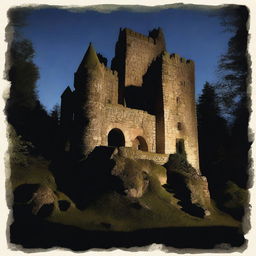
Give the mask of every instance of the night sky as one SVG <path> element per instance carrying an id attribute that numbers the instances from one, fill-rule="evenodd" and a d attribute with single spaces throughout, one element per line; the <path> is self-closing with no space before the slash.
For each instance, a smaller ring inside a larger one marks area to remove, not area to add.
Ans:
<path id="1" fill-rule="evenodd" d="M 20 31 L 23 37 L 30 39 L 36 52 L 34 60 L 35 64 L 39 67 L 40 77 L 37 83 L 39 98 L 48 111 L 57 103 L 60 103 L 60 96 L 68 84 L 73 90 L 73 81 L 74 73 L 78 67 L 90 42 L 92 42 L 96 51 L 107 57 L 109 67 L 114 54 L 115 44 L 117 40 L 120 27 L 127 27 L 133 30 L 147 35 L 148 31 L 158 27 L 162 28 L 165 36 L 167 51 L 170 53 L 178 53 L 181 57 L 194 60 L 196 65 L 196 92 L 197 96 L 201 93 L 201 89 L 206 81 L 215 82 L 219 79 L 216 71 L 219 58 L 226 51 L 228 40 L 231 36 L 231 32 L 224 32 L 224 28 L 220 25 L 221 20 L 218 14 L 220 10 L 210 9 L 191 9 L 185 8 L 143 11 L 138 8 L 132 10 L 117 10 L 110 12 L 99 12 L 91 10 L 86 10 L 80 11 L 69 9 L 51 9 L 32 9 L 26 17 L 26 25 Z"/>

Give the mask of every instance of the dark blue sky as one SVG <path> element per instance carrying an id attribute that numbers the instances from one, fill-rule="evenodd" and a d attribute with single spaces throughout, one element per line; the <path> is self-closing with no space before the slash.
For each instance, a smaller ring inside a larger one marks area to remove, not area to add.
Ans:
<path id="1" fill-rule="evenodd" d="M 218 78 L 216 73 L 217 63 L 221 54 L 226 52 L 228 40 L 232 34 L 224 33 L 223 28 L 220 24 L 220 17 L 212 12 L 206 10 L 192 9 L 167 9 L 160 11 L 141 12 L 120 10 L 106 13 L 93 11 L 76 12 L 71 10 L 57 9 L 34 9 L 27 17 L 26 21 L 27 25 L 22 30 L 22 35 L 26 38 L 32 41 L 36 54 L 34 60 L 35 64 L 39 67 L 40 74 L 40 78 L 37 83 L 38 93 L 42 103 L 49 111 L 56 103 L 60 103 L 60 98 L 61 94 L 68 84 L 73 89 L 73 76 L 88 46 L 89 42 L 92 42 L 96 51 L 107 57 L 109 66 L 114 55 L 114 51 L 120 27 L 128 27 L 140 33 L 147 34 L 149 30 L 160 26 L 164 31 L 167 49 L 168 53 L 177 53 L 181 56 L 195 61 L 196 65 L 196 95 L 200 94 L 202 87 L 206 81 L 215 82 Z"/>

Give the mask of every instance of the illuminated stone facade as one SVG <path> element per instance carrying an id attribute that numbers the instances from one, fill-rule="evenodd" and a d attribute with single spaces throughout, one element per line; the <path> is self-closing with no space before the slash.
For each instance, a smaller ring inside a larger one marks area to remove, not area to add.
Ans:
<path id="1" fill-rule="evenodd" d="M 166 53 L 164 36 L 161 29 L 154 29 L 146 36 L 126 28 L 120 30 L 119 36 L 115 50 L 115 56 L 112 61 L 111 68 L 106 67 L 90 44 L 84 57 L 75 74 L 74 85 L 75 89 L 73 93 L 68 86 L 62 95 L 61 118 L 61 124 L 63 128 L 65 144 L 71 144 L 71 149 L 78 154 L 87 155 L 97 146 L 122 146 L 131 148 L 144 158 L 154 159 L 154 153 L 156 159 L 163 159 L 162 163 L 166 160 L 168 155 L 176 152 L 181 146 L 185 148 L 188 161 L 199 171 L 197 124 L 196 117 L 194 79 L 194 61 L 182 59 L 179 55 Z M 140 151 L 149 151 L 144 154 Z"/>

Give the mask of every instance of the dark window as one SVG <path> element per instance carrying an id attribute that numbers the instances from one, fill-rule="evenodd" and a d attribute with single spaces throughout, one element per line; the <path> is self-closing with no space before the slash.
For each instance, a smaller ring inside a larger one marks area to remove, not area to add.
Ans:
<path id="1" fill-rule="evenodd" d="M 184 156 L 186 159 L 186 154 L 184 142 L 184 139 L 177 139 L 176 142 L 176 153 L 177 153 Z"/>
<path id="2" fill-rule="evenodd" d="M 178 130 L 182 130 L 182 123 L 180 122 L 177 123 L 177 128 Z"/>

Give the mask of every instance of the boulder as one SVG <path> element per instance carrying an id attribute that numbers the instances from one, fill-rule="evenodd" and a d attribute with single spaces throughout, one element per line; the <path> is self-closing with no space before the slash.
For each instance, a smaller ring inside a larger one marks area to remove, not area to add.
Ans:
<path id="1" fill-rule="evenodd" d="M 167 179 L 166 170 L 165 168 L 161 166 L 154 163 L 153 161 L 149 160 L 136 159 L 132 159 L 118 155 L 114 156 L 115 165 L 111 173 L 112 175 L 117 176 L 122 180 L 123 185 L 123 189 L 126 195 L 131 198 L 139 198 L 145 193 L 147 189 L 149 184 L 150 176 L 155 176 L 161 185 L 166 184 Z"/>
<path id="2" fill-rule="evenodd" d="M 168 182 L 180 199 L 182 204 L 184 201 L 188 209 L 196 206 L 200 207 L 203 211 L 205 216 L 209 216 L 211 207 L 211 200 L 206 177 L 200 175 L 187 161 L 184 157 L 178 154 L 170 155 L 169 160 L 165 165 L 167 170 Z"/>
<path id="3" fill-rule="evenodd" d="M 33 196 L 31 200 L 33 205 L 32 212 L 35 215 L 37 215 L 42 206 L 46 205 L 53 204 L 57 197 L 56 196 L 53 190 L 47 186 L 43 185 L 40 185 L 38 189 L 33 193 Z"/>

